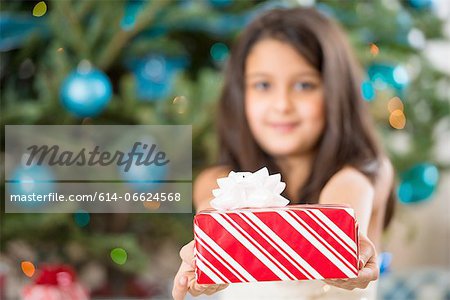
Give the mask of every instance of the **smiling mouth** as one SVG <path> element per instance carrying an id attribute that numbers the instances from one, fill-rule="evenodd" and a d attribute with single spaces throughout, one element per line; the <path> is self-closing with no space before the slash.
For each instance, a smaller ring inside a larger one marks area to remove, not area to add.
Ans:
<path id="1" fill-rule="evenodd" d="M 278 123 L 270 123 L 268 124 L 269 126 L 270 127 L 276 131 L 282 133 L 287 133 L 293 131 L 299 124 L 299 122 L 280 122 Z"/>

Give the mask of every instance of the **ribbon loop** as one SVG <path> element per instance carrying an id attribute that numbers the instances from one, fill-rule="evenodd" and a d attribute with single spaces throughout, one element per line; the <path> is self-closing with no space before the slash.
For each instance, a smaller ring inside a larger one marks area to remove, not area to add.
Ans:
<path id="1" fill-rule="evenodd" d="M 289 200 L 280 195 L 287 185 L 281 181 L 281 174 L 277 174 L 269 175 L 268 169 L 265 167 L 253 173 L 249 172 L 235 172 L 231 171 L 227 177 L 217 179 L 219 188 L 212 191 L 215 198 L 210 202 L 211 206 L 218 210 L 227 210 L 248 207 L 263 207 L 286 206 L 289 202 Z"/>

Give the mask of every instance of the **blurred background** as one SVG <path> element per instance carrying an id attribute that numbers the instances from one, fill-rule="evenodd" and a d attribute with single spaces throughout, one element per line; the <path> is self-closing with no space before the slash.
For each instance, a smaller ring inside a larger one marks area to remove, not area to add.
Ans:
<path id="1" fill-rule="evenodd" d="M 216 104 L 230 47 L 242 28 L 257 15 L 272 8 L 299 6 L 313 6 L 342 23 L 367 73 L 360 92 L 369 103 L 380 135 L 397 171 L 397 211 L 394 221 L 384 236 L 379 294 L 379 299 L 450 299 L 450 45 L 450 0 L 315 1 L 311 0 L 280 1 L 205 0 L 92 1 L 0 1 L 0 17 L 1 151 L 4 152 L 4 124 L 193 124 L 193 175 L 215 161 L 217 148 L 213 124 Z M 192 239 L 192 214 L 90 214 L 81 211 L 74 214 L 5 214 L 2 200 L 0 260 L 0 299 L 19 299 L 25 287 L 32 290 L 41 283 L 56 284 L 55 274 L 65 274 L 66 280 L 75 281 L 95 299 L 164 299 L 169 298 L 173 279 L 179 265 L 178 252 L 181 246 Z M 18 166 L 15 173 L 28 178 L 52 178 L 51 170 L 42 168 L 24 169 Z M 2 199 L 4 194 L 4 172 L 2 172 Z M 6 158 L 1 155 L 2 170 Z"/>

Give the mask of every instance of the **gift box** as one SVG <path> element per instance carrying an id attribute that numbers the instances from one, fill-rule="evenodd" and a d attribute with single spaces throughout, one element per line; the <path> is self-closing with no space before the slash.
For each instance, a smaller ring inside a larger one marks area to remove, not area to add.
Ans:
<path id="1" fill-rule="evenodd" d="M 356 278 L 358 273 L 358 226 L 352 209 L 345 206 L 319 205 L 315 206 L 307 205 L 292 205 L 287 207 L 267 208 L 246 208 L 227 211 L 208 210 L 198 213 L 194 219 L 194 237 L 195 241 L 196 277 L 198 283 L 204 284 L 267 281 L 344 278 Z"/>
<path id="2" fill-rule="evenodd" d="M 279 281 L 348 278 L 356 278 L 358 273 L 358 226 L 353 209 L 344 205 L 294 205 L 270 207 L 263 207 L 260 203 L 270 204 L 271 200 L 254 192 L 262 189 L 269 180 L 274 187 L 273 179 L 267 180 L 268 172 L 263 172 L 264 176 L 248 181 L 252 174 L 241 176 L 237 173 L 228 175 L 231 181 L 240 178 L 234 184 L 218 179 L 219 186 L 223 189 L 214 192 L 216 209 L 203 210 L 194 217 L 194 249 L 196 281 L 201 284 L 213 284 L 262 281 Z M 241 200 L 234 208 L 217 205 L 233 202 L 225 195 L 231 190 L 235 195 L 245 193 L 245 205 L 256 203 L 262 207 L 238 207 L 243 204 Z M 264 201 L 252 201 L 252 196 Z"/>

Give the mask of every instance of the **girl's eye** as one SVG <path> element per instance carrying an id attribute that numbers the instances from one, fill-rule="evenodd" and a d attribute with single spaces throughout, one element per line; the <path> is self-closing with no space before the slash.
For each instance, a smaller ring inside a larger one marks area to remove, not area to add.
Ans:
<path id="1" fill-rule="evenodd" d="M 315 88 L 317 86 L 314 83 L 310 82 L 296 82 L 294 85 L 294 89 L 299 91 L 304 90 L 311 90 Z"/>
<path id="2" fill-rule="evenodd" d="M 269 89 L 270 87 L 270 83 L 265 81 L 262 81 L 254 83 L 254 85 L 253 85 L 256 90 L 259 90 L 264 91 Z"/>

